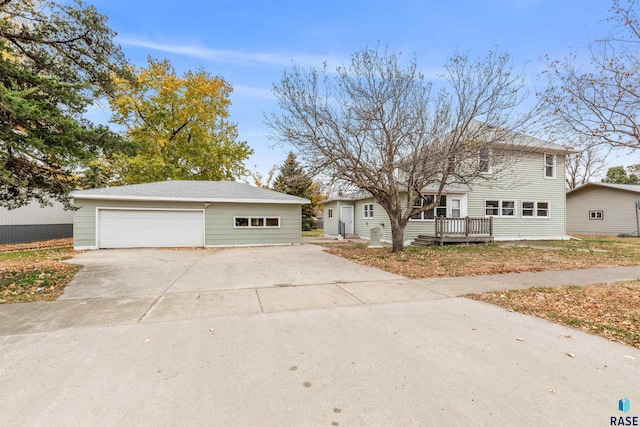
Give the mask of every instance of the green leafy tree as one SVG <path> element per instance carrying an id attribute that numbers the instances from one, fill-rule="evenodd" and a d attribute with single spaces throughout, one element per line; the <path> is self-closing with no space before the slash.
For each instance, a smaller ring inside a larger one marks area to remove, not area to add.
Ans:
<path id="1" fill-rule="evenodd" d="M 290 152 L 280 169 L 279 175 L 276 178 L 273 185 L 273 189 L 277 191 L 295 196 L 313 200 L 312 196 L 314 185 L 311 178 L 305 172 L 298 162 L 294 153 Z M 317 223 L 314 217 L 315 209 L 314 204 L 302 205 L 302 231 L 308 231 L 317 229 Z"/>
<path id="2" fill-rule="evenodd" d="M 609 168 L 607 171 L 606 177 L 601 181 L 605 183 L 622 184 L 640 184 L 640 177 L 639 175 L 640 165 L 634 165 L 626 168 L 626 169 L 622 166 L 617 166 Z"/>
<path id="3" fill-rule="evenodd" d="M 68 193 L 79 185 L 91 185 L 90 176 L 77 176 L 85 167 L 99 156 L 124 147 L 123 140 L 104 126 L 95 126 L 83 119 L 82 115 L 95 96 L 109 96 L 113 91 L 113 76 L 119 76 L 122 80 L 129 76 L 124 57 L 119 47 L 113 43 L 114 32 L 107 27 L 106 18 L 90 5 L 86 7 L 79 1 L 62 5 L 50 0 L 5 0 L 0 3 L 0 205 L 14 209 L 35 199 L 44 205 L 51 199 L 56 199 L 68 205 Z"/>
<path id="4" fill-rule="evenodd" d="M 136 82 L 132 83 L 124 78 L 118 81 L 118 94 L 112 102 L 115 122 L 126 126 L 126 137 L 137 144 L 137 152 L 133 155 L 116 155 L 112 160 L 113 170 L 120 182 L 130 184 L 150 182 L 168 179 L 233 180 L 246 174 L 244 162 L 253 152 L 244 141 L 237 141 L 237 126 L 228 121 L 229 96 L 232 90 L 231 85 L 221 78 L 200 70 L 195 72 L 189 71 L 182 76 L 178 76 L 168 60 L 159 61 L 149 58 L 148 67 L 135 70 Z"/>

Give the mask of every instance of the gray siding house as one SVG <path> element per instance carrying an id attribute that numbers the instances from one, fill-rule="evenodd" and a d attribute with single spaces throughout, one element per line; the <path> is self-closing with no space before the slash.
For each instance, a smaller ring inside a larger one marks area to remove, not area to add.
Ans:
<path id="1" fill-rule="evenodd" d="M 301 205 L 310 203 L 308 200 L 269 190 L 229 181 L 165 181 L 152 183 L 76 191 L 72 193 L 76 210 L 74 214 L 74 249 L 87 249 L 149 247 L 209 247 L 296 244 L 301 244 Z"/>
<path id="2" fill-rule="evenodd" d="M 30 242 L 46 240 L 72 237 L 73 231 L 73 215 L 72 211 L 65 210 L 63 205 L 60 202 L 52 201 L 50 206 L 42 206 L 36 202 L 14 209 L 0 208 L 0 244 L 6 244 Z"/>
<path id="3" fill-rule="evenodd" d="M 519 147 L 508 167 L 488 179 L 466 186 L 446 186 L 440 206 L 433 211 L 428 211 L 410 220 L 405 230 L 405 245 L 408 245 L 420 235 L 435 235 L 435 217 L 463 218 L 467 217 L 492 218 L 494 240 L 568 239 L 565 223 L 566 213 L 565 194 L 565 156 L 572 152 L 561 146 L 527 136 L 529 143 Z M 351 235 L 369 239 L 372 227 L 380 227 L 383 241 L 391 242 L 391 230 L 389 218 L 383 208 L 370 196 L 361 195 L 353 197 L 333 197 L 324 203 L 324 231 L 326 237 L 335 237 L 340 234 Z M 435 193 L 435 189 L 426 188 L 422 191 L 425 196 Z M 345 230 L 341 234 L 340 222 Z M 490 167 L 487 175 L 491 175 Z"/>
<path id="4" fill-rule="evenodd" d="M 592 234 L 615 235 L 624 234 L 637 236 L 638 228 L 637 220 L 640 213 L 637 208 L 636 202 L 640 200 L 640 185 L 630 185 L 599 183 L 588 183 L 567 192 L 567 232 L 571 234 Z"/>

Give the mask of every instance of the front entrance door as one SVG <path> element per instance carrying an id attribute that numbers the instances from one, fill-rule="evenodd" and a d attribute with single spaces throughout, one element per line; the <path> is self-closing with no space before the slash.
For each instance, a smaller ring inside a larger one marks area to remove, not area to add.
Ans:
<path id="1" fill-rule="evenodd" d="M 341 220 L 344 224 L 344 231 L 345 235 L 354 234 L 354 210 L 353 206 L 341 206 Z"/>
<path id="2" fill-rule="evenodd" d="M 462 198 L 450 197 L 448 202 L 447 209 L 447 216 L 451 218 L 462 218 L 462 211 L 463 207 Z M 464 234 L 465 230 L 465 225 L 464 221 L 449 221 L 448 226 L 448 232 L 455 234 Z"/>

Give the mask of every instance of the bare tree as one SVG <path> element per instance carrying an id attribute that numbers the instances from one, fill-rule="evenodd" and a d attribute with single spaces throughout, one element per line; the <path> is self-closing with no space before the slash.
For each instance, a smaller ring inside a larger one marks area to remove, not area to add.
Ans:
<path id="1" fill-rule="evenodd" d="M 445 66 L 444 80 L 449 83 L 450 91 L 443 89 L 432 95 L 432 86 L 418 70 L 415 58 L 402 67 L 398 55 L 378 46 L 353 54 L 350 64 L 329 73 L 326 66 L 321 70 L 294 67 L 284 71 L 281 81 L 273 87 L 282 112 L 265 116 L 265 123 L 273 130 L 271 138 L 279 142 L 293 144 L 299 151 L 299 157 L 313 173 L 321 173 L 337 183 L 369 193 L 383 208 L 390 218 L 392 234 L 392 252 L 403 250 L 404 231 L 410 217 L 435 208 L 446 184 L 470 184 L 480 179 L 487 179 L 485 159 L 490 155 L 493 173 L 509 158 L 509 150 L 503 149 L 518 138 L 518 133 L 531 117 L 529 113 L 516 113 L 516 108 L 524 99 L 522 75 L 513 71 L 508 55 L 491 52 L 483 59 L 473 62 L 464 54 L 455 54 Z M 427 199 L 423 192 L 427 186 L 436 186 L 435 199 Z"/>
<path id="2" fill-rule="evenodd" d="M 589 145 L 578 152 L 567 156 L 566 169 L 566 181 L 568 189 L 573 189 L 588 182 L 593 177 L 604 171 L 606 159 L 609 153 L 604 152 L 594 145 Z"/>
<path id="3" fill-rule="evenodd" d="M 583 67 L 576 66 L 578 55 L 574 54 L 562 60 L 548 60 L 548 69 L 545 73 L 549 79 L 547 89 L 538 95 L 546 106 L 548 125 L 558 131 L 581 139 L 581 145 L 591 140 L 607 146 L 640 149 L 640 58 L 638 50 L 640 41 L 640 26 L 637 0 L 614 0 L 610 20 L 616 24 L 616 30 L 603 39 L 590 43 L 590 65 Z"/>

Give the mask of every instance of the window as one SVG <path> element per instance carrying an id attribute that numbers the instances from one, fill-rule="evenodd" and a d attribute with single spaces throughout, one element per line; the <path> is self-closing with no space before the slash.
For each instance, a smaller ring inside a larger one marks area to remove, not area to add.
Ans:
<path id="1" fill-rule="evenodd" d="M 333 210 L 334 209 L 330 208 L 328 210 L 328 218 L 331 219 L 333 218 Z"/>
<path id="2" fill-rule="evenodd" d="M 446 217 L 447 209 L 446 205 L 447 203 L 447 197 L 441 194 L 439 206 L 435 207 L 435 216 L 442 217 Z M 411 217 L 410 220 L 434 220 L 434 208 L 420 213 Z M 432 203 L 435 199 L 435 195 L 426 195 L 426 200 L 421 198 L 421 199 L 416 200 L 413 208 L 420 208 L 428 205 Z"/>
<path id="3" fill-rule="evenodd" d="M 602 220 L 603 218 L 603 211 L 601 210 L 597 210 L 593 211 L 589 211 L 589 219 L 592 220 Z"/>
<path id="4" fill-rule="evenodd" d="M 516 216 L 516 200 L 485 200 L 485 215 L 488 216 L 500 217 L 515 218 Z"/>
<path id="5" fill-rule="evenodd" d="M 373 218 L 373 204 L 371 203 L 369 204 L 364 204 L 363 209 L 363 217 L 366 218 Z"/>
<path id="6" fill-rule="evenodd" d="M 280 227 L 280 218 L 274 217 L 234 217 L 234 228 L 276 228 Z"/>
<path id="7" fill-rule="evenodd" d="M 526 201 L 522 201 L 522 217 L 527 218 L 533 218 L 537 217 L 548 218 L 549 216 L 549 202 Z"/>
<path id="8" fill-rule="evenodd" d="M 555 178 L 556 176 L 556 155 L 552 154 L 544 154 L 544 162 L 545 178 Z"/>
<path id="9" fill-rule="evenodd" d="M 491 151 L 489 147 L 484 147 L 479 150 L 479 172 L 487 174 L 491 173 Z"/>

